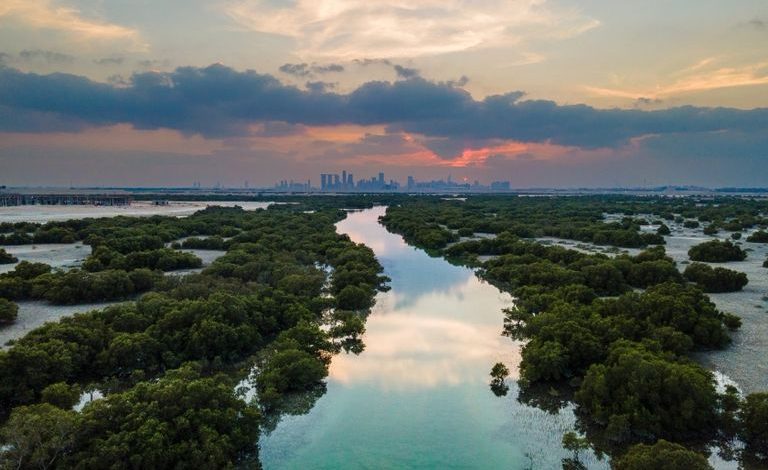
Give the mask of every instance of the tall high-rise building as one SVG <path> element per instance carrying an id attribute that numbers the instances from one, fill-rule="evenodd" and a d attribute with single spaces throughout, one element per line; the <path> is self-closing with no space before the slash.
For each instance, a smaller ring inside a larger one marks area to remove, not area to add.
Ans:
<path id="1" fill-rule="evenodd" d="M 346 170 L 343 170 L 342 172 L 342 176 L 341 180 L 342 188 L 340 189 L 348 189 L 346 188 L 347 182 L 347 174 Z"/>
<path id="2" fill-rule="evenodd" d="M 333 186 L 335 190 L 338 190 L 340 186 L 339 174 L 334 174 L 333 177 Z"/>
<path id="3" fill-rule="evenodd" d="M 327 178 L 327 174 L 323 173 L 319 176 L 321 176 L 321 190 L 323 190 L 323 191 L 327 189 L 327 183 L 328 185 Z"/>
<path id="4" fill-rule="evenodd" d="M 354 180 L 352 172 L 347 175 L 347 181 L 346 185 L 348 190 L 350 190 L 354 189 Z"/>
<path id="5" fill-rule="evenodd" d="M 407 181 L 407 188 L 410 190 L 414 189 L 415 185 L 415 181 L 413 176 L 408 176 Z"/>
<path id="6" fill-rule="evenodd" d="M 385 184 L 384 179 L 384 174 L 383 172 L 379 172 L 378 177 L 378 183 L 380 188 L 383 188 Z"/>

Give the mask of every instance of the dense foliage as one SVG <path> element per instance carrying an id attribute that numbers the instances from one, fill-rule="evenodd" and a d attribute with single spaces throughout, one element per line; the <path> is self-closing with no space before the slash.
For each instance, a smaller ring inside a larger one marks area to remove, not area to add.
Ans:
<path id="1" fill-rule="evenodd" d="M 459 235 L 479 233 L 499 234 L 505 232 L 521 237 L 559 237 L 602 245 L 611 245 L 625 247 L 643 247 L 650 244 L 664 244 L 663 236 L 657 233 L 640 232 L 641 221 L 628 217 L 619 221 L 607 223 L 603 219 L 604 213 L 615 210 L 607 198 L 530 198 L 478 196 L 463 202 L 458 200 L 448 201 L 438 198 L 420 198 L 398 207 L 390 207 L 382 220 L 390 230 L 400 234 L 410 243 L 429 249 L 441 249 L 448 244 L 459 240 Z"/>
<path id="2" fill-rule="evenodd" d="M 162 274 L 145 269 L 140 269 L 129 272 L 122 270 L 111 270 L 93 273 L 75 269 L 67 272 L 59 271 L 51 272 L 51 267 L 40 263 L 30 263 L 23 261 L 13 271 L 0 275 L 0 297 L 13 300 L 32 299 L 43 299 L 55 304 L 75 304 L 127 299 L 136 294 L 147 291 L 162 280 Z"/>
<path id="3" fill-rule="evenodd" d="M 749 449 L 764 459 L 768 457 L 768 393 L 764 392 L 752 394 L 747 396 L 741 408 L 741 419 L 744 424 L 742 436 Z"/>
<path id="4" fill-rule="evenodd" d="M 426 200 L 407 201 L 389 209 L 381 220 L 390 230 L 403 234 L 407 241 L 453 261 L 477 268 L 480 276 L 516 297 L 516 306 L 506 312 L 505 332 L 514 339 L 526 341 L 522 350 L 520 399 L 546 406 L 550 399 L 531 399 L 526 391 L 539 383 L 571 386 L 581 423 L 595 443 L 605 450 L 622 451 L 634 443 L 669 439 L 685 443 L 715 438 L 725 432 L 725 420 L 742 405 L 738 398 L 717 394 L 713 375 L 687 357 L 693 351 L 725 347 L 730 342 L 728 331 L 742 324 L 736 315 L 720 312 L 702 291 L 738 290 L 747 283 L 744 274 L 696 263 L 689 267 L 684 278 L 662 247 L 653 247 L 635 256 L 589 254 L 532 241 L 532 237 L 551 236 L 621 246 L 643 246 L 628 240 L 648 234 L 639 229 L 648 222 L 630 216 L 641 213 L 680 224 L 691 218 L 708 223 L 707 227 L 739 230 L 767 223 L 753 214 L 765 211 L 766 203 L 746 200 L 690 201 L 631 198 L 507 198 L 470 197 L 465 202 Z M 715 241 L 693 247 L 690 257 L 716 261 L 745 258 L 746 253 L 732 243 Z M 670 461 L 691 462 L 691 468 L 708 468 L 704 458 L 672 443 L 648 447 L 669 455 Z M 428 244 L 423 239 L 436 240 L 435 232 L 451 234 L 468 226 L 476 233 L 493 233 L 497 236 L 465 239 L 451 244 Z M 622 468 L 656 468 L 646 447 L 634 447 L 634 453 L 626 455 Z M 603 221 L 605 214 L 624 214 L 610 223 Z M 733 420 L 733 430 L 744 425 L 739 420 Z M 602 238 L 600 228 L 614 232 Z M 666 234 L 663 228 L 652 235 Z"/>
<path id="5" fill-rule="evenodd" d="M 193 237 L 185 239 L 182 243 L 182 247 L 188 249 L 224 250 L 226 250 L 228 246 L 227 242 L 220 236 L 212 236 L 204 238 Z"/>
<path id="6" fill-rule="evenodd" d="M 0 265 L 5 264 L 12 264 L 18 262 L 18 259 L 12 255 L 6 252 L 4 249 L 0 248 Z"/>
<path id="7" fill-rule="evenodd" d="M 4 460 L 16 468 L 231 468 L 255 455 L 257 450 L 259 413 L 235 395 L 233 383 L 225 376 L 202 377 L 194 368 L 186 367 L 168 374 L 156 382 L 143 382 L 124 392 L 111 394 L 104 399 L 94 401 L 80 413 L 46 404 L 23 406 L 14 409 L 0 434 L 8 447 L 3 453 Z"/>
<path id="8" fill-rule="evenodd" d="M 138 269 L 145 269 L 167 271 L 198 268 L 202 266 L 202 262 L 196 255 L 167 248 L 161 248 L 144 251 L 132 251 L 125 255 L 113 250 L 106 246 L 98 246 L 83 264 L 83 268 L 89 271 L 117 270 L 130 271 Z"/>
<path id="9" fill-rule="evenodd" d="M 334 223 L 344 217 L 343 210 L 322 209 L 310 214 L 292 207 L 247 212 L 237 208 L 210 208 L 184 219 L 160 218 L 81 221 L 73 224 L 95 249 L 86 270 L 52 271 L 48 265 L 22 263 L 0 279 L 0 296 L 7 298 L 43 298 L 59 304 L 125 298 L 139 292 L 154 290 L 135 301 L 68 317 L 33 330 L 0 354 L 0 410 L 9 418 L 3 430 L 3 458 L 16 462 L 54 461 L 56 468 L 230 468 L 256 458 L 260 413 L 278 409 L 284 394 L 316 388 L 327 374 L 329 356 L 340 351 L 361 352 L 366 311 L 387 280 L 370 249 L 336 233 Z M 177 277 L 162 277 L 160 258 L 185 259 L 161 245 L 192 232 L 231 237 L 227 253 L 200 274 Z M 235 385 L 253 366 L 256 371 L 253 386 L 259 393 L 256 409 L 235 395 Z M 74 391 L 97 386 L 107 397 L 93 401 L 80 412 L 70 411 Z M 50 423 L 51 430 L 66 429 L 66 434 L 35 429 L 41 423 Z M 13 440 L 27 431 L 29 440 Z"/>
<path id="10" fill-rule="evenodd" d="M 0 326 L 12 323 L 16 320 L 18 312 L 18 306 L 14 303 L 4 298 L 0 298 Z"/>
<path id="11" fill-rule="evenodd" d="M 741 272 L 735 271 L 720 267 L 713 268 L 707 264 L 701 263 L 692 263 L 684 270 L 684 277 L 691 282 L 695 283 L 705 292 L 713 293 L 730 292 L 738 291 L 748 284 L 748 280 L 746 274 Z"/>
<path id="12" fill-rule="evenodd" d="M 712 241 L 704 242 L 691 248 L 688 253 L 690 260 L 704 262 L 719 262 L 742 261 L 747 258 L 747 253 L 737 246 L 728 240 L 724 241 L 716 240 L 710 240 Z"/>
<path id="13" fill-rule="evenodd" d="M 589 368 L 576 395 L 577 402 L 596 422 L 605 425 L 613 439 L 634 436 L 651 439 L 658 437 L 673 439 L 683 439 L 702 430 L 712 429 L 716 422 L 717 396 L 712 375 L 697 365 L 683 361 L 657 347 L 622 341 L 617 341 L 611 347 L 606 360 Z"/>
<path id="14" fill-rule="evenodd" d="M 212 207 L 182 220 L 169 217 L 89 219 L 43 224 L 0 224 L 0 244 L 84 242 L 94 250 L 81 271 L 59 272 L 39 263 L 22 263 L 0 278 L 1 299 L 44 299 L 59 303 L 122 299 L 153 290 L 135 301 L 67 318 L 38 328 L 0 354 L 0 411 L 8 418 L 0 432 L 2 458 L 16 466 L 73 468 L 222 468 L 257 465 L 258 426 L 274 423 L 289 395 L 310 390 L 310 397 L 320 396 L 331 355 L 340 351 L 361 352 L 366 313 L 385 280 L 371 250 L 336 234 L 333 224 L 345 216 L 338 208 L 369 207 L 375 203 L 391 204 L 382 223 L 411 243 L 477 269 L 481 277 L 517 297 L 516 307 L 506 312 L 505 333 L 526 341 L 522 354 L 520 399 L 541 383 L 547 391 L 539 406 L 560 406 L 571 397 L 576 401 L 580 427 L 595 446 L 612 451 L 616 468 L 707 468 L 704 458 L 662 438 L 688 443 L 688 439 L 741 435 L 753 455 L 766 456 L 766 398 L 755 394 L 742 401 L 735 393 L 717 394 L 711 374 L 687 358 L 692 351 L 722 347 L 729 342 L 728 330 L 739 326 L 738 317 L 718 311 L 701 290 L 715 277 L 718 285 L 733 283 L 734 276 L 691 266 L 685 278 L 659 245 L 632 256 L 593 255 L 537 243 L 532 238 L 556 237 L 603 245 L 638 247 L 663 244 L 670 225 L 698 220 L 712 234 L 721 229 L 734 232 L 766 226 L 766 201 L 729 198 L 644 198 L 608 196 L 534 198 L 479 196 L 463 200 L 396 195 L 368 197 L 287 198 L 288 204 L 257 211 Z M 198 266 L 199 259 L 177 251 L 178 247 L 228 251 L 204 272 L 180 278 L 163 276 L 162 271 Z M 249 385 L 257 394 L 256 408 L 237 398 L 234 385 L 251 373 Z M 97 388 L 106 395 L 75 412 L 70 408 L 79 392 Z M 506 371 L 496 366 L 492 378 L 501 396 Z M 567 439 L 576 466 L 582 441 Z"/>
<path id="15" fill-rule="evenodd" d="M 639 444 L 631 447 L 627 453 L 614 461 L 612 466 L 616 470 L 678 470 L 682 469 L 691 470 L 708 470 L 712 468 L 705 457 L 680 445 L 663 440 L 659 441 L 653 445 Z"/>
<path id="16" fill-rule="evenodd" d="M 758 243 L 768 243 L 768 232 L 763 230 L 759 230 L 751 234 L 746 240 L 747 242 Z"/>

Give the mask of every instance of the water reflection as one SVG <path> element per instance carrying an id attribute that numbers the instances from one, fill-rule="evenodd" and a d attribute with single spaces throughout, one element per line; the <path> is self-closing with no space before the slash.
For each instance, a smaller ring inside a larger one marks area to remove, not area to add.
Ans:
<path id="1" fill-rule="evenodd" d="M 489 291 L 490 286 L 480 283 L 474 276 L 465 282 L 442 291 L 438 290 L 412 296 L 409 302 L 403 302 L 395 289 L 378 297 L 377 306 L 365 325 L 368 332 L 364 338 L 366 349 L 362 357 L 342 356 L 333 359 L 330 370 L 330 379 L 348 384 L 363 383 L 375 385 L 384 390 L 434 387 L 444 385 L 454 385 L 467 382 L 487 383 L 489 366 L 500 360 L 516 371 L 519 361 L 518 349 L 506 338 L 499 336 L 499 306 L 511 304 L 511 298 Z M 486 312 L 493 312 L 492 318 L 487 318 Z"/>
<path id="2" fill-rule="evenodd" d="M 509 394 L 499 397 L 489 390 L 489 371 L 494 364 L 501 361 L 516 375 L 519 362 L 519 346 L 501 336 L 502 308 L 509 306 L 513 300 L 488 284 L 480 282 L 470 270 L 450 264 L 407 246 L 398 235 L 390 234 L 377 223 L 383 207 L 351 214 L 337 226 L 339 231 L 373 248 L 391 280 L 391 291 L 377 295 L 377 303 L 366 323 L 365 350 L 361 355 L 339 354 L 332 360 L 326 391 L 307 414 L 286 416 L 261 436 L 261 459 L 265 468 L 522 468 L 559 468 L 561 459 L 569 455 L 560 445 L 562 434 L 575 426 L 572 410 L 568 407 L 558 415 L 517 402 L 519 388 L 514 380 L 508 380 Z M 607 468 L 591 456 L 584 459 L 590 468 Z"/>

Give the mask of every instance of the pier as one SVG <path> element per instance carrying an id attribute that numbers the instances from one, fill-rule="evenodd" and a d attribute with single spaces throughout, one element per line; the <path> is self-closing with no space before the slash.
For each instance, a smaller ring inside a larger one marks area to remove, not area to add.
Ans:
<path id="1" fill-rule="evenodd" d="M 131 204 L 132 199 L 129 193 L 116 192 L 67 190 L 49 191 L 23 191 L 8 190 L 4 191 L 0 191 L 0 207 L 31 205 L 86 205 L 109 206 L 126 206 Z"/>

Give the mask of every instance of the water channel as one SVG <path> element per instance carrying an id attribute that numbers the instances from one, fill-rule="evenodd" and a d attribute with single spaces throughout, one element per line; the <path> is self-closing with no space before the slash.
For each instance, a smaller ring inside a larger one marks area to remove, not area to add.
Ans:
<path id="1" fill-rule="evenodd" d="M 479 280 L 470 269 L 455 266 L 407 245 L 400 236 L 388 232 L 377 222 L 384 209 L 380 207 L 351 214 L 337 226 L 339 232 L 372 248 L 391 279 L 391 291 L 379 294 L 366 324 L 365 349 L 360 355 L 342 354 L 333 358 L 325 392 L 308 414 L 284 417 L 273 431 L 262 436 L 260 457 L 266 469 L 420 468 L 560 468 L 561 459 L 569 454 L 561 448 L 562 434 L 573 428 L 574 416 L 570 407 L 553 414 L 518 403 L 514 377 L 509 381 L 510 392 L 499 398 L 489 390 L 489 371 L 495 362 L 504 362 L 515 375 L 519 362 L 519 346 L 501 335 L 502 309 L 513 304 L 510 296 Z M 583 459 L 589 468 L 607 468 L 607 464 L 589 456 Z"/>

